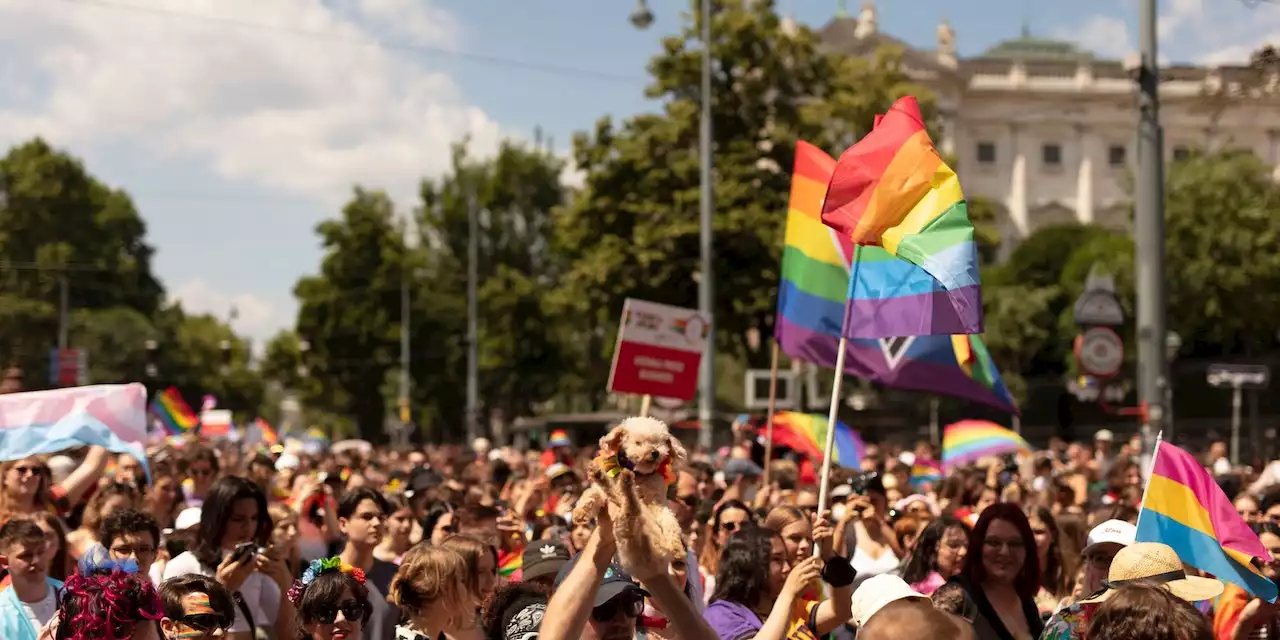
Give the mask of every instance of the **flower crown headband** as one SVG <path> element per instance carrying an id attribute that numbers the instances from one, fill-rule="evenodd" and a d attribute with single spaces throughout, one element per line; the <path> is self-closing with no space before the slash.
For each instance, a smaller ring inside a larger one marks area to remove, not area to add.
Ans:
<path id="1" fill-rule="evenodd" d="M 300 579 L 296 579 L 287 594 L 288 600 L 295 606 L 299 605 L 305 589 L 321 575 L 332 572 L 339 572 L 351 575 L 357 583 L 363 586 L 367 580 L 363 570 L 343 562 L 338 556 L 329 558 L 315 560 L 307 568 Z"/>

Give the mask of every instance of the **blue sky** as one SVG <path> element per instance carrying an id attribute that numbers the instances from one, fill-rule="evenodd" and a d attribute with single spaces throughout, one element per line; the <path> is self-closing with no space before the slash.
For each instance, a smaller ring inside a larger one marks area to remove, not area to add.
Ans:
<path id="1" fill-rule="evenodd" d="M 530 137 L 538 125 L 566 152 L 573 132 L 588 127 L 601 115 L 627 116 L 653 107 L 642 98 L 646 62 L 657 50 L 659 36 L 677 31 L 685 0 L 651 0 L 656 21 L 647 32 L 636 31 L 628 21 L 632 0 L 0 0 L 0 146 L 39 135 L 85 159 L 93 173 L 133 194 L 158 252 L 156 268 L 171 293 L 191 308 L 223 315 L 238 306 L 237 330 L 259 340 L 294 322 L 293 284 L 299 276 L 317 269 L 320 253 L 312 228 L 319 220 L 335 215 L 353 182 L 387 189 L 407 211 L 418 176 L 437 174 L 447 166 L 449 142 L 471 132 L 480 150 L 491 149 L 502 136 Z M 955 28 L 961 55 L 974 56 L 1002 39 L 1018 36 L 1025 20 L 1034 35 L 1070 39 L 1101 55 L 1118 58 L 1136 43 L 1137 0 L 1077 0 L 1069 3 L 1022 0 L 969 0 L 962 12 L 954 1 L 918 0 L 907 3 L 879 1 L 879 28 L 912 44 L 932 48 L 938 21 L 945 16 Z M 1249 6 L 1238 0 L 1163 0 L 1162 57 L 1176 61 L 1221 62 L 1244 59 L 1250 49 L 1280 37 L 1280 5 Z M 823 25 L 835 15 L 837 0 L 779 0 L 781 11 L 810 26 Z M 854 15 L 862 3 L 849 0 Z"/>

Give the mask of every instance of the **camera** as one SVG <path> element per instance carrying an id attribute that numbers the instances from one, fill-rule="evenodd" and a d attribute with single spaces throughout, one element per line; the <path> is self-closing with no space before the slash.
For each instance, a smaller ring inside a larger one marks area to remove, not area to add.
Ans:
<path id="1" fill-rule="evenodd" d="M 879 473 L 874 471 L 856 474 L 847 481 L 857 495 L 866 495 L 868 489 L 879 488 L 882 490 L 883 486 Z"/>

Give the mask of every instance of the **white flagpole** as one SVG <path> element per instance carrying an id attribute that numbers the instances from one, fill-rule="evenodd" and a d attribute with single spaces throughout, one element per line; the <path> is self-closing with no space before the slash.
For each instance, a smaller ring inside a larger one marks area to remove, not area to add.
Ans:
<path id="1" fill-rule="evenodd" d="M 842 336 L 839 342 L 828 418 L 828 422 L 821 473 L 818 509 L 818 514 L 826 513 L 835 435 L 838 422 L 838 410 L 848 339 Z M 819 555 L 819 545 L 815 543 L 813 552 L 815 557 Z"/>
<path id="2" fill-rule="evenodd" d="M 1153 475 L 1154 467 L 1158 454 L 1159 447 L 1162 440 L 1163 431 L 1157 434 L 1155 441 L 1155 446 L 1149 455 L 1149 459 L 1144 466 L 1146 470 L 1146 474 L 1142 501 L 1143 507 L 1139 508 L 1137 519 L 1140 525 L 1145 509 L 1146 495 Z"/>

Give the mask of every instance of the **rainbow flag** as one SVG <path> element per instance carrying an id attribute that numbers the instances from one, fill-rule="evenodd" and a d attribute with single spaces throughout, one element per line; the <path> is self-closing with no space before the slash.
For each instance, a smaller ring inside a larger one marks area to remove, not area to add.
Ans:
<path id="1" fill-rule="evenodd" d="M 502 551 L 499 558 L 499 574 L 505 578 L 511 579 L 514 574 L 522 568 L 522 563 L 523 549 L 515 551 Z"/>
<path id="2" fill-rule="evenodd" d="M 945 426 L 942 449 L 943 467 L 950 468 L 972 463 L 983 457 L 1004 455 L 1012 453 L 1031 453 L 1031 447 L 1020 435 L 1009 429 L 992 422 L 981 420 L 964 420 Z"/>
<path id="3" fill-rule="evenodd" d="M 789 448 L 813 460 L 822 461 L 829 423 L 827 417 L 823 415 L 784 411 L 774 414 L 774 444 Z M 834 456 L 832 462 L 844 467 L 857 468 L 860 464 L 865 452 L 865 444 L 859 435 L 844 423 L 838 421 L 833 450 Z M 767 424 L 759 427 L 758 435 L 767 436 Z"/>
<path id="4" fill-rule="evenodd" d="M 859 248 L 853 262 L 858 269 L 867 268 L 871 273 L 853 278 L 849 285 L 842 332 L 851 339 L 930 335 L 981 334 L 983 321 L 977 249 L 966 203 L 956 174 L 942 159 L 928 135 L 916 98 L 908 96 L 897 101 L 885 115 L 877 117 L 872 131 L 842 154 L 828 183 L 820 219 Z"/>
<path id="5" fill-rule="evenodd" d="M 199 420 L 183 399 L 179 391 L 172 386 L 155 394 L 149 408 L 149 412 L 164 424 L 167 431 L 172 435 L 180 435 L 194 430 L 199 424 Z"/>
<path id="6" fill-rule="evenodd" d="M 279 443 L 279 436 L 275 429 L 265 420 L 258 417 L 255 421 L 255 425 L 260 432 L 263 442 L 273 445 Z"/>
<path id="7" fill-rule="evenodd" d="M 1231 501 L 1211 476 L 1192 455 L 1167 442 L 1158 441 L 1150 475 L 1138 519 L 1136 541 L 1160 542 L 1173 548 L 1184 563 L 1211 574 L 1220 580 L 1234 584 L 1257 597 L 1273 603 L 1277 600 L 1278 587 L 1253 565 L 1253 558 L 1270 563 L 1270 553 L 1235 510 Z"/>
<path id="8" fill-rule="evenodd" d="M 926 459 L 917 459 L 913 465 L 909 481 L 913 488 L 920 489 L 926 484 L 930 484 L 935 486 L 943 479 L 943 473 L 941 465 L 937 461 Z"/>
<path id="9" fill-rule="evenodd" d="M 819 148 L 802 141 L 797 144 L 778 295 L 778 309 L 775 324 L 775 340 L 788 356 L 830 368 L 835 368 L 855 251 L 851 239 L 822 224 L 820 217 L 826 185 L 835 170 L 836 162 Z M 993 406 L 1016 414 L 1018 410 L 982 340 L 978 335 L 954 336 L 917 336 L 886 338 L 850 338 L 846 344 L 846 373 L 892 387 L 957 397 Z M 856 278 L 871 278 L 888 262 L 860 262 Z"/>
<path id="10" fill-rule="evenodd" d="M 557 429 L 550 432 L 547 446 L 552 448 L 557 447 L 572 447 L 572 442 L 566 430 L 561 429 Z"/>

